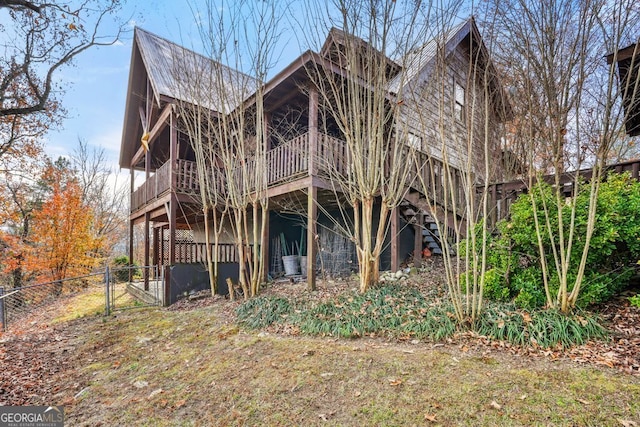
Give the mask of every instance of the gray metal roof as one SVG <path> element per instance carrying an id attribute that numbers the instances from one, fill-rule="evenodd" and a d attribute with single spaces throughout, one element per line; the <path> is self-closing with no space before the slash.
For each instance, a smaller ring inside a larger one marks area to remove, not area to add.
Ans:
<path id="1" fill-rule="evenodd" d="M 135 38 L 158 103 L 160 95 L 202 106 L 214 111 L 226 113 L 234 109 L 257 89 L 257 81 L 249 76 L 220 63 L 139 28 L 135 28 Z"/>
<path id="2" fill-rule="evenodd" d="M 402 58 L 396 61 L 402 66 L 402 71 L 389 81 L 389 91 L 393 93 L 398 94 L 402 87 L 415 79 L 427 65 L 435 59 L 439 49 L 445 49 L 454 47 L 470 30 L 470 19 L 460 23 L 453 27 L 445 34 L 429 41 L 423 45 L 409 52 Z"/>

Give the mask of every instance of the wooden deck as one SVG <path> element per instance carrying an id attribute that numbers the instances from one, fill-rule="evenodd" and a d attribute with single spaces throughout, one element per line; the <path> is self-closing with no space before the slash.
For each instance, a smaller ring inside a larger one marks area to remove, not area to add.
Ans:
<path id="1" fill-rule="evenodd" d="M 520 195 L 528 192 L 529 182 L 524 180 L 518 180 L 502 183 L 496 183 L 489 185 L 487 189 L 489 193 L 489 205 L 491 209 L 489 213 L 489 223 L 494 224 L 498 221 L 507 217 L 511 205 L 517 198 Z M 576 175 L 578 174 L 588 182 L 592 175 L 592 168 L 564 173 L 565 174 L 561 175 L 559 184 L 562 188 L 562 192 L 565 197 L 571 197 L 573 194 Z M 606 171 L 617 173 L 629 172 L 632 178 L 640 181 L 640 159 L 638 159 L 611 165 L 606 167 Z M 549 184 L 555 186 L 555 175 L 546 175 L 541 178 Z M 480 185 L 476 187 L 477 196 L 481 196 L 485 189 L 485 185 Z"/>
<path id="2" fill-rule="evenodd" d="M 349 159 L 345 142 L 331 136 L 319 133 L 315 142 L 316 146 L 311 148 L 312 139 L 308 132 L 270 150 L 265 155 L 267 187 L 271 187 L 321 173 L 346 173 L 349 163 Z M 195 162 L 181 159 L 177 159 L 173 177 L 170 162 L 166 162 L 160 167 L 138 188 L 131 195 L 130 213 L 135 212 L 169 195 L 172 179 L 175 178 L 175 193 L 196 195 L 199 190 L 199 183 L 197 167 Z M 248 158 L 242 168 L 237 169 L 237 174 L 252 174 L 255 169 L 256 158 Z M 220 170 L 212 170 L 213 178 L 219 180 L 219 188 L 224 189 L 224 173 Z"/>

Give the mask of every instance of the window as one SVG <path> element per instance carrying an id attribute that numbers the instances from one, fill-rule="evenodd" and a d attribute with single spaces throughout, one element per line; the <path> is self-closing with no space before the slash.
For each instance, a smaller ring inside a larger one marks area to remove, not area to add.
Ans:
<path id="1" fill-rule="evenodd" d="M 407 135 L 406 142 L 407 140 L 407 145 L 412 148 L 417 150 L 421 150 L 422 148 L 422 138 L 412 133 L 408 132 Z"/>
<path id="2" fill-rule="evenodd" d="M 465 88 L 455 81 L 454 86 L 454 115 L 456 119 L 465 122 Z"/>

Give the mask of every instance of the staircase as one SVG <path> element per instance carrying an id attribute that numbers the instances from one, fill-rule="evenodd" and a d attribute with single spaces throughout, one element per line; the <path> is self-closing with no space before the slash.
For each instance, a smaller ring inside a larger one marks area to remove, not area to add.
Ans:
<path id="1" fill-rule="evenodd" d="M 401 204 L 399 211 L 402 218 L 415 229 L 414 230 L 422 235 L 423 248 L 428 248 L 432 255 L 442 255 L 443 243 L 448 242 L 451 253 L 453 253 L 453 249 L 451 242 L 455 241 L 455 230 L 446 225 L 446 235 L 443 240 L 435 220 L 431 214 L 427 202 L 422 195 L 416 192 L 412 192 L 407 195 Z"/>

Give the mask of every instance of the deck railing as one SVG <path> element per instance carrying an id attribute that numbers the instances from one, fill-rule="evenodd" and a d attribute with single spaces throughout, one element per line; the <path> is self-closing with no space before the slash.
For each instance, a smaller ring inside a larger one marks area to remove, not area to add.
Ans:
<path id="1" fill-rule="evenodd" d="M 199 263 L 204 264 L 207 262 L 206 243 L 200 242 L 178 241 L 175 245 L 175 262 L 188 264 L 193 263 Z M 236 263 L 239 261 L 237 247 L 234 243 L 218 243 L 216 252 L 214 243 L 210 243 L 210 247 L 212 252 L 213 258 L 219 263 Z M 163 265 L 168 265 L 168 252 L 163 252 L 161 257 Z M 249 245 L 248 251 L 244 256 L 253 257 L 253 245 Z"/>
<path id="2" fill-rule="evenodd" d="M 310 155 L 311 151 L 309 133 L 305 133 L 268 151 L 265 156 L 265 179 L 268 187 L 280 184 L 304 177 L 309 173 L 311 163 L 317 164 L 317 172 L 334 173 L 347 173 L 350 160 L 345 142 L 333 137 L 319 133 L 316 147 L 317 158 L 311 160 Z M 170 162 L 166 162 L 137 189 L 131 194 L 131 211 L 133 212 L 150 203 L 166 195 L 170 191 L 172 177 L 170 166 Z M 188 160 L 178 159 L 175 166 L 176 184 L 175 191 L 179 193 L 194 194 L 201 188 L 196 163 Z M 247 158 L 244 165 L 238 167 L 236 171 L 237 182 L 245 183 L 250 180 L 243 179 L 244 175 L 252 177 L 255 170 L 256 158 Z M 217 182 L 218 188 L 224 192 L 226 186 L 224 180 L 224 172 L 213 169 L 210 173 Z M 248 186 L 248 190 L 253 190 L 252 186 Z"/>
<path id="3" fill-rule="evenodd" d="M 515 181 L 490 184 L 487 189 L 489 193 L 488 198 L 488 204 L 490 208 L 488 222 L 492 225 L 508 216 L 511 204 L 516 200 L 519 195 L 528 192 L 529 183 L 524 180 L 517 180 Z M 582 170 L 564 173 L 560 177 L 559 183 L 562 194 L 566 197 L 571 197 L 573 194 L 576 175 L 578 174 L 586 181 L 590 181 L 592 174 L 592 169 L 582 169 Z M 629 172 L 632 178 L 640 181 L 640 160 L 633 160 L 608 166 L 605 168 L 607 172 L 620 173 Z M 555 186 L 555 175 L 546 175 L 541 178 L 550 185 Z M 479 197 L 485 192 L 485 185 L 479 185 L 476 190 Z"/>

